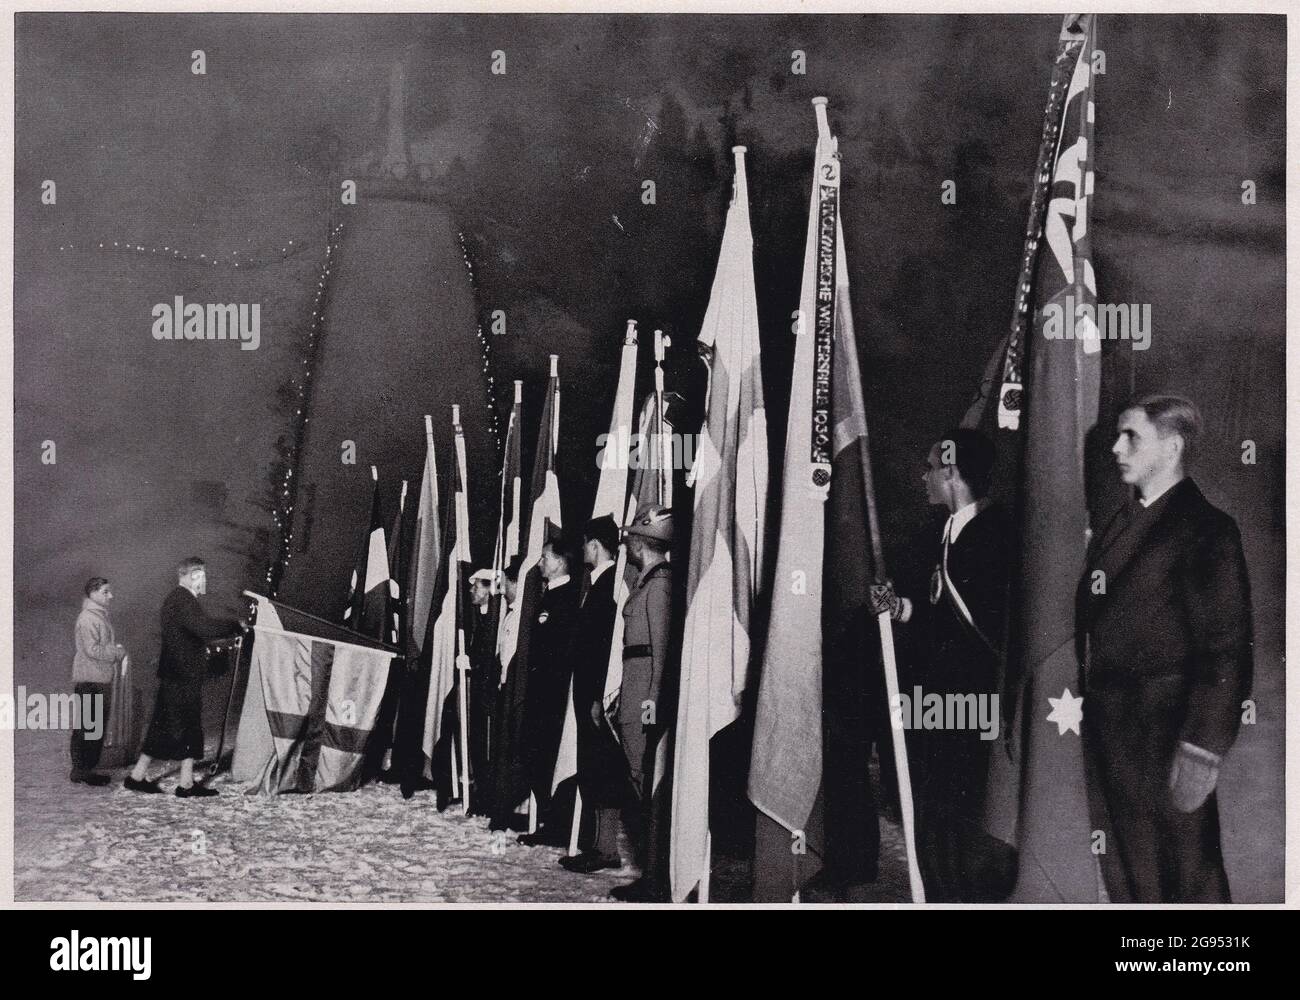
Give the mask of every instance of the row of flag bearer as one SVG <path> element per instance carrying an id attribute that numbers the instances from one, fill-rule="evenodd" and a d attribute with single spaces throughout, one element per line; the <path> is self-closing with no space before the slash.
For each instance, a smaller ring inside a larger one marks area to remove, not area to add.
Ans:
<path id="1" fill-rule="evenodd" d="M 1084 488 L 1087 439 L 1102 421 L 1100 341 L 1042 336 L 1042 305 L 1061 296 L 1096 303 L 1087 220 L 1092 187 L 1093 16 L 1067 15 L 1058 42 L 1012 324 L 964 421 L 934 442 L 923 473 L 928 499 L 948 513 L 941 535 L 913 546 L 927 567 L 917 580 L 885 570 L 840 215 L 842 164 L 823 98 L 814 98 L 817 137 L 779 498 L 772 496 L 744 147 L 735 147 L 735 180 L 711 295 L 696 344 L 708 377 L 693 460 L 684 468 L 663 373 L 665 339 L 655 331 L 654 388 L 636 408 L 637 329 L 627 322 L 609 431 L 597 489 L 589 519 L 563 524 L 557 454 L 561 431 L 559 359 L 552 355 L 531 479 L 521 473 L 522 393 L 518 381 L 505 442 L 492 565 L 471 565 L 465 448 L 455 407 L 450 500 L 441 514 L 431 418 L 411 565 L 401 566 L 400 525 L 386 545 L 376 503 L 346 622 L 391 645 L 394 664 L 367 750 L 410 795 L 423 783 L 527 843 L 564 847 L 563 866 L 578 875 L 609 869 L 628 876 L 614 896 L 635 901 L 710 899 L 715 830 L 716 742 L 723 731 L 745 732 L 745 793 L 754 817 L 752 898 L 788 902 L 823 877 L 846 899 L 876 878 L 880 837 L 872 785 L 894 800 L 906 852 L 910 898 L 917 901 L 1227 900 L 1214 789 L 1251 676 L 1249 591 L 1237 525 L 1207 502 L 1184 472 L 1201 421 L 1193 405 L 1175 396 L 1152 397 L 1119 412 L 1110 499 Z M 898 711 L 917 682 L 942 700 L 999 705 L 993 737 L 973 725 L 913 724 L 921 714 Z M 1124 605 L 1094 583 L 1099 573 L 1146 582 Z M 906 636 L 916 667 L 897 664 L 894 627 Z M 1197 614 L 1143 615 L 1143 597 Z M 1088 683 L 1092 716 L 1077 715 Z M 1142 664 L 1117 651 L 1144 648 Z"/>

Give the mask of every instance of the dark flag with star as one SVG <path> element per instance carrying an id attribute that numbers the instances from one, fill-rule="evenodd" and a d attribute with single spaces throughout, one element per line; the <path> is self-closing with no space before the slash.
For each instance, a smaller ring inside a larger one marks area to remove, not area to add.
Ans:
<path id="1" fill-rule="evenodd" d="M 984 424 L 1000 446 L 994 490 L 1018 506 L 1024 545 L 1013 607 L 1004 684 L 1004 737 L 992 759 L 987 803 L 988 832 L 1019 848 L 1019 872 L 1012 900 L 1027 902 L 1098 901 L 1100 881 L 1092 847 L 1080 729 L 1082 680 L 1075 636 L 1074 600 L 1091 526 L 1107 501 L 1089 487 L 1100 478 L 1090 475 L 1101 413 L 1112 409 L 1102 389 L 1103 343 L 1096 325 L 1097 283 L 1092 263 L 1089 227 L 1093 189 L 1094 15 L 1065 16 L 1050 87 L 1011 330 L 1000 356 L 996 414 L 984 412 L 981 399 L 966 416 L 966 425 Z"/>

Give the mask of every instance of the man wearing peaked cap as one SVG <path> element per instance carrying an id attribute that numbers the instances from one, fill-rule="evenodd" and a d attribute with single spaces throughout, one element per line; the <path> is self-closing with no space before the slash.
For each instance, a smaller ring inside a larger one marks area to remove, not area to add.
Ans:
<path id="1" fill-rule="evenodd" d="M 666 855 L 662 842 L 666 827 L 654 806 L 655 753 L 672 709 L 664 694 L 672 667 L 670 652 L 672 577 L 668 555 L 673 539 L 673 512 L 656 504 L 640 510 L 625 531 L 628 562 L 640 572 L 624 607 L 623 676 L 616 716 L 620 739 L 627 760 L 634 797 L 624 821 L 628 830 L 636 833 L 643 876 L 628 885 L 616 887 L 610 894 L 621 901 L 666 901 Z"/>

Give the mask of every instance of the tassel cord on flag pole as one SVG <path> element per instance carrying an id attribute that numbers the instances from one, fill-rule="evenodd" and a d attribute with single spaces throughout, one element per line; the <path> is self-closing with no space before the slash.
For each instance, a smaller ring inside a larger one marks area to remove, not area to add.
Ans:
<path id="1" fill-rule="evenodd" d="M 900 724 L 895 724 L 893 706 L 897 704 L 900 693 L 890 613 L 886 610 L 877 617 L 891 723 L 890 727 L 899 792 L 900 815 L 903 827 L 912 900 L 916 903 L 925 903 L 925 894 L 916 855 L 913 800 L 904 732 Z M 882 582 L 886 576 L 868 439 L 866 433 L 859 438 L 864 489 L 872 551 L 874 575 L 877 582 Z"/>

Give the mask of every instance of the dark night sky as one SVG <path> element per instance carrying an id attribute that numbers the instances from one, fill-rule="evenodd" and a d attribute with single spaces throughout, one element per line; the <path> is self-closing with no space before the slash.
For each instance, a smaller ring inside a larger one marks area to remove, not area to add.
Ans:
<path id="1" fill-rule="evenodd" d="M 340 398 L 387 475 L 385 504 L 392 502 L 397 474 L 419 477 L 420 416 L 454 400 L 483 409 L 472 319 L 506 309 L 510 333 L 493 341 L 500 405 L 517 377 L 535 400 L 549 352 L 563 355 L 568 506 L 576 520 L 594 487 L 594 436 L 605 429 L 624 319 L 674 334 L 674 372 L 685 373 L 710 282 L 730 183 L 729 145 L 747 144 L 772 442 L 783 441 L 791 311 L 796 305 L 814 127 L 809 97 L 827 94 L 845 162 L 844 226 L 885 526 L 895 541 L 925 516 L 916 468 L 929 442 L 966 409 L 984 363 L 1007 324 L 1059 16 L 209 16 L 28 14 L 17 17 L 15 358 L 18 654 L 62 656 L 80 582 L 94 571 L 117 577 L 127 641 L 147 650 L 172 562 L 198 548 L 212 556 L 214 600 L 232 609 L 268 519 L 254 506 L 283 423 L 272 397 L 297 360 L 295 331 L 309 305 L 319 247 L 257 272 L 202 269 L 56 248 L 105 238 L 246 255 L 324 233 L 331 140 L 347 162 L 381 149 L 393 61 L 408 57 L 407 135 L 429 141 L 444 194 L 426 206 L 366 203 L 341 211 L 350 308 L 342 305 L 314 404 L 322 422 Z M 1098 84 L 1094 246 L 1102 300 L 1152 303 L 1154 345 L 1134 358 L 1136 389 L 1180 388 L 1205 405 L 1209 427 L 1200 482 L 1243 525 L 1264 654 L 1280 655 L 1283 551 L 1285 21 L 1280 17 L 1100 16 L 1098 41 L 1108 65 Z M 263 348 L 242 354 L 223 345 L 159 345 L 149 339 L 149 306 L 179 293 L 198 301 L 261 301 Z M 480 546 L 488 536 L 489 449 L 481 415 L 470 426 Z M 366 491 L 364 468 L 351 477 L 324 533 L 351 539 Z M 321 606 L 341 602 L 349 568 L 331 553 Z M 453 235 L 465 231 L 479 283 L 473 298 Z M 57 208 L 38 204 L 40 181 L 58 180 Z M 39 464 L 43 439 L 59 441 L 59 466 Z M 1258 465 L 1240 465 L 1242 439 L 1258 442 Z M 206 50 L 207 76 L 188 72 L 193 48 Z M 489 73 L 491 50 L 507 51 L 507 75 Z M 639 203 L 643 179 L 659 184 L 654 208 Z M 943 180 L 957 180 L 957 205 L 939 203 Z M 790 52 L 807 52 L 807 75 L 790 74 Z M 1244 179 L 1256 181 L 1258 205 L 1240 203 Z"/>

